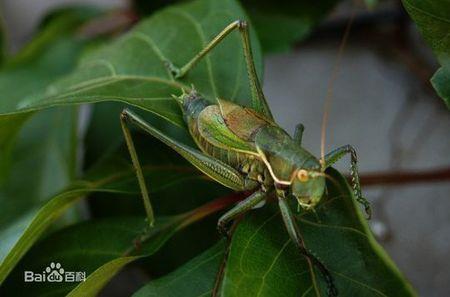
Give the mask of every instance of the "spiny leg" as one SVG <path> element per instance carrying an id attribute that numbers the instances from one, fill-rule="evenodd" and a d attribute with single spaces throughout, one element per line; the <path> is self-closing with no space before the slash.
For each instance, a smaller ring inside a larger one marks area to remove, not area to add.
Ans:
<path id="1" fill-rule="evenodd" d="M 213 297 L 218 296 L 218 292 L 224 275 L 223 275 L 228 257 L 231 241 L 231 231 L 227 228 L 230 222 L 231 222 L 241 215 L 247 212 L 257 205 L 262 201 L 267 198 L 268 193 L 261 190 L 258 190 L 248 197 L 240 202 L 236 205 L 230 210 L 220 217 L 217 225 L 219 232 L 227 237 L 227 244 L 224 256 L 222 262 L 221 266 L 217 275 L 212 295 Z"/>
<path id="2" fill-rule="evenodd" d="M 132 162 L 137 177 L 143 200 L 148 222 L 151 227 L 153 226 L 154 222 L 154 215 L 153 210 L 148 193 L 148 190 L 145 181 L 141 166 L 135 148 L 131 133 L 127 125 L 127 120 L 128 118 L 126 113 L 122 113 L 120 117 L 121 126 Z"/>
<path id="3" fill-rule="evenodd" d="M 333 279 L 331 275 L 327 269 L 310 251 L 306 249 L 302 238 L 293 214 L 289 206 L 285 197 L 278 197 L 279 206 L 282 216 L 284 222 L 289 235 L 300 251 L 300 253 L 306 257 L 315 267 L 317 267 L 323 276 L 327 284 L 328 290 L 328 296 L 337 296 L 338 293 L 336 288 L 334 285 Z"/>
<path id="4" fill-rule="evenodd" d="M 270 110 L 268 106 L 257 75 L 254 63 L 252 50 L 251 49 L 248 26 L 247 22 L 240 20 L 236 20 L 230 24 L 215 37 L 196 55 L 186 64 L 180 68 L 176 67 L 169 62 L 166 63 L 169 69 L 173 74 L 175 78 L 181 78 L 187 73 L 203 58 L 213 49 L 227 36 L 237 28 L 240 32 L 246 65 L 251 88 L 253 105 L 258 111 L 262 112 L 271 119 L 273 118 Z"/>
<path id="5" fill-rule="evenodd" d="M 302 141 L 303 134 L 304 130 L 304 125 L 300 123 L 296 125 L 294 135 L 294 140 L 298 143 L 296 144 L 301 145 Z"/>
<path id="6" fill-rule="evenodd" d="M 362 196 L 360 181 L 358 172 L 357 163 L 357 157 L 355 149 L 350 145 L 345 145 L 334 150 L 326 155 L 325 156 L 325 168 L 329 167 L 335 163 L 347 154 L 350 154 L 352 186 L 356 197 L 357 201 L 364 206 L 364 208 L 369 220 L 372 214 L 370 203 Z"/>

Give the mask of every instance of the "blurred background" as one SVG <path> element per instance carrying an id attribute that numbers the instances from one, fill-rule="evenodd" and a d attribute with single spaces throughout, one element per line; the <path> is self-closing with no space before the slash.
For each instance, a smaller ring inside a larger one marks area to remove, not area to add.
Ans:
<path id="1" fill-rule="evenodd" d="M 333 71 L 337 68 L 337 77 L 333 89 L 326 138 L 327 151 L 345 144 L 353 144 L 358 152 L 360 169 L 363 179 L 365 195 L 373 204 L 372 228 L 378 239 L 414 286 L 421 296 L 449 296 L 450 256 L 450 141 L 449 137 L 450 113 L 442 101 L 435 93 L 428 80 L 438 67 L 432 55 L 398 1 L 383 1 L 371 11 L 362 7 L 357 9 L 348 42 L 339 65 L 335 67 L 338 50 L 344 29 L 354 9 L 347 2 L 342 3 L 321 23 L 307 39 L 299 43 L 291 50 L 282 50 L 265 56 L 264 88 L 275 117 L 288 132 L 293 132 L 295 125 L 300 122 L 305 125 L 304 146 L 316 154 L 320 154 L 321 125 L 325 99 Z M 128 9 L 130 2 L 123 0 L 93 0 L 89 1 L 63 0 L 3 0 L 0 5 L 7 33 L 9 52 L 16 52 L 31 38 L 43 16 L 56 7 L 75 4 L 93 4 L 110 9 Z M 343 160 L 337 167 L 348 173 L 349 163 Z"/>

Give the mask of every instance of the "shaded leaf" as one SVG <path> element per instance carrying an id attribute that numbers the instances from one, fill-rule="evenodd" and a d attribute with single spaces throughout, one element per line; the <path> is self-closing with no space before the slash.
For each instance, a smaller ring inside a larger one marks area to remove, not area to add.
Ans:
<path id="1" fill-rule="evenodd" d="M 143 217 L 121 218 L 112 218 L 78 224 L 60 231 L 50 236 L 31 249 L 27 256 L 22 260 L 2 287 L 2 291 L 7 295 L 13 292 L 20 292 L 21 294 L 37 296 L 43 295 L 48 296 L 65 294 L 71 291 L 71 296 L 95 296 L 102 287 L 126 264 L 141 257 L 152 255 L 162 247 L 169 238 L 182 229 L 212 213 L 216 212 L 229 203 L 236 202 L 236 199 L 228 197 L 214 201 L 187 213 L 175 216 L 157 219 L 153 228 L 149 228 Z M 61 263 L 66 271 L 85 271 L 88 276 L 85 282 L 78 283 L 40 283 L 22 284 L 23 270 L 41 271 L 51 262 Z"/>
<path id="2" fill-rule="evenodd" d="M 28 296 L 58 296 L 65 295 L 74 289 L 70 296 L 94 296 L 109 280 L 122 267 L 129 262 L 138 258 L 138 255 L 131 255 L 130 251 L 134 251 L 136 243 L 144 234 L 149 240 L 140 247 L 142 254 L 153 254 L 175 231 L 176 227 L 182 223 L 181 217 L 169 218 L 155 221 L 155 227 L 146 232 L 147 224 L 143 217 L 130 218 L 113 218 L 82 223 L 66 228 L 48 237 L 31 249 L 3 285 L 1 290 L 2 294 L 9 295 L 13 292 Z M 44 270 L 51 262 L 60 263 L 66 271 L 86 271 L 86 282 L 39 283 L 23 284 L 22 279 L 24 270 L 40 272 Z"/>
<path id="3" fill-rule="evenodd" d="M 126 193 L 133 194 L 134 199 L 140 199 L 134 171 L 128 161 L 119 155 L 114 155 L 106 158 L 88 173 L 83 181 L 75 182 L 64 191 L 52 198 L 40 208 L 33 209 L 13 224 L 8 225 L 1 229 L 0 236 L 2 238 L 0 258 L 2 262 L 0 266 L 0 284 L 4 280 L 20 259 L 53 222 L 65 211 L 77 201 L 92 192 Z M 182 181 L 191 181 L 196 178 L 203 178 L 198 171 L 185 165 L 168 164 L 161 166 L 153 163 L 143 163 L 146 179 L 152 182 L 152 194 L 160 191 L 169 186 L 173 186 Z M 153 155 L 153 160 L 157 160 L 160 155 Z"/>
<path id="4" fill-rule="evenodd" d="M 78 109 L 73 107 L 65 107 L 34 114 L 11 114 L 0 117 L 0 232 L 2 240 L 0 244 L 0 258 L 2 263 L 0 269 L 0 284 L 27 248 L 31 246 L 52 220 L 59 216 L 64 206 L 48 203 L 40 213 L 39 208 L 44 202 L 67 186 L 75 176 L 78 141 L 76 134 L 78 119 Z M 75 64 L 76 59 L 87 42 L 75 39 L 70 33 L 74 31 L 71 26 L 63 26 L 73 20 L 69 17 L 64 20 L 66 13 L 58 18 L 57 26 L 62 28 L 55 28 L 53 21 L 48 23 L 31 43 L 16 57 L 11 60 L 0 73 L 0 109 L 15 108 L 19 99 L 43 88 L 57 77 L 68 72 Z M 36 215 L 36 221 L 31 222 Z M 24 236 L 20 242 L 19 236 Z M 29 232 L 25 231 L 29 226 Z"/>
<path id="5" fill-rule="evenodd" d="M 430 45 L 442 66 L 435 74 L 432 80 L 432 83 L 437 92 L 444 100 L 450 109 L 450 93 L 449 89 L 450 81 L 450 37 L 448 33 L 450 30 L 450 1 L 402 0 L 403 4 L 409 14 L 417 25 L 425 40 Z"/>
<path id="6" fill-rule="evenodd" d="M 153 296 L 176 297 L 180 296 L 181 291 L 185 297 L 210 296 L 212 291 L 218 269 L 224 256 L 224 249 L 225 247 L 223 242 L 220 242 L 213 247 L 190 261 L 175 271 L 159 279 L 152 281 L 143 287 L 132 296 L 135 297 L 149 297 Z"/>

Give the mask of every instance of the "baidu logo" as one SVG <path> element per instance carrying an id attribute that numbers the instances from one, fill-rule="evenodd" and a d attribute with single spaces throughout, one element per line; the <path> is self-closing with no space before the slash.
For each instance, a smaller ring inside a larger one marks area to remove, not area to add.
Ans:
<path id="1" fill-rule="evenodd" d="M 31 271 L 24 271 L 24 281 L 27 282 L 81 282 L 86 280 L 86 272 L 82 271 L 65 271 L 61 264 L 57 263 L 51 262 L 49 266 L 46 267 L 42 273 L 38 273 Z"/>

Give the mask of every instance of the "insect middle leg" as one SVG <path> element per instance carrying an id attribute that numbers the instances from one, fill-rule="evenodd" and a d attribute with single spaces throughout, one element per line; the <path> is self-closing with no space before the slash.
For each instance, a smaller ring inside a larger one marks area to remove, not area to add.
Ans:
<path id="1" fill-rule="evenodd" d="M 346 145 L 336 149 L 325 155 L 325 168 L 329 167 L 335 163 L 347 154 L 350 154 L 351 170 L 350 175 L 351 173 L 351 179 L 352 185 L 354 192 L 357 201 L 364 206 L 367 215 L 370 220 L 370 218 L 372 213 L 370 204 L 362 195 L 360 181 L 357 164 L 357 159 L 356 150 L 350 145 Z"/>
<path id="2" fill-rule="evenodd" d="M 252 93 L 252 99 L 253 107 L 270 118 L 272 118 L 271 112 L 268 106 L 257 75 L 253 58 L 249 35 L 248 24 L 247 22 L 240 20 L 236 20 L 230 24 L 208 43 L 203 49 L 181 68 L 178 68 L 169 62 L 166 63 L 169 69 L 173 74 L 175 78 L 180 78 L 187 74 L 194 66 L 212 50 L 227 36 L 238 28 L 241 38 L 246 65 Z"/>
<path id="3" fill-rule="evenodd" d="M 294 140 L 298 143 L 296 144 L 301 145 L 302 141 L 303 134 L 304 130 L 304 125 L 300 123 L 296 125 L 294 135 Z"/>
<path id="4" fill-rule="evenodd" d="M 268 193 L 261 190 L 258 190 L 251 195 L 245 199 L 241 201 L 230 210 L 220 217 L 219 221 L 217 226 L 220 233 L 228 237 L 230 235 L 227 228 L 230 222 L 239 216 L 245 213 L 253 208 L 261 202 L 267 198 Z"/>

